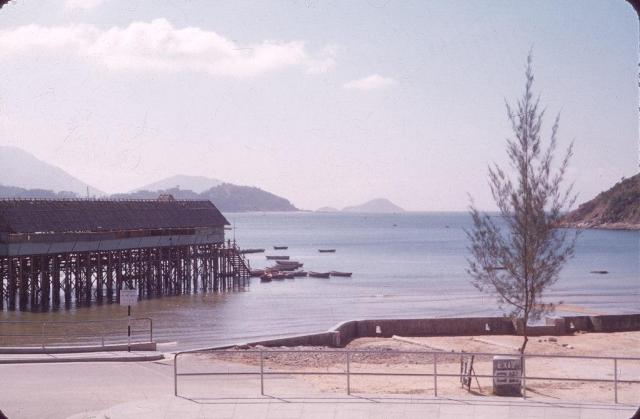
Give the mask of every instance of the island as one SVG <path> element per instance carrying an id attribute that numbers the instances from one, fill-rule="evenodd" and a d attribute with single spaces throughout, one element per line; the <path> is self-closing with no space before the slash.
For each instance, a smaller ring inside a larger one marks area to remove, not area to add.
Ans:
<path id="1" fill-rule="evenodd" d="M 383 198 L 379 198 L 371 200 L 359 205 L 346 207 L 341 211 L 346 212 L 373 213 L 401 213 L 406 211 L 404 209 L 396 205 L 387 199 Z"/>

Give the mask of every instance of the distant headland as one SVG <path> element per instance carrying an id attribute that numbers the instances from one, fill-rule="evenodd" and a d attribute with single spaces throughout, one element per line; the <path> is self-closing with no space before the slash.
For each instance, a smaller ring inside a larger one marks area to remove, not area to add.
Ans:
<path id="1" fill-rule="evenodd" d="M 640 230 L 640 173 L 626 179 L 623 179 L 608 190 L 600 193 L 593 199 L 580 205 L 577 209 L 567 214 L 561 222 L 561 227 L 584 228 L 613 229 Z"/>

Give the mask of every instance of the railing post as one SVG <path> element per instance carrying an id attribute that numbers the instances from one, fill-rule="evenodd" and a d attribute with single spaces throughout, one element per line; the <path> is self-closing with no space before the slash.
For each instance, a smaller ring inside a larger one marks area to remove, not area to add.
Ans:
<path id="1" fill-rule="evenodd" d="M 104 347 L 105 345 L 105 335 L 104 328 L 104 324 L 103 322 L 100 326 L 101 332 L 101 346 Z"/>
<path id="2" fill-rule="evenodd" d="M 260 352 L 260 377 L 261 395 L 265 396 L 264 395 L 264 355 L 262 349 Z"/>
<path id="3" fill-rule="evenodd" d="M 174 395 L 177 396 L 178 394 L 178 388 L 177 373 L 177 369 L 178 359 L 179 353 L 176 353 L 174 357 Z"/>
<path id="4" fill-rule="evenodd" d="M 350 381 L 350 351 L 347 350 L 346 353 L 346 366 L 347 386 L 347 394 L 349 395 L 351 394 Z"/>
<path id="5" fill-rule="evenodd" d="M 436 397 L 438 396 L 437 387 L 437 353 L 435 352 L 432 354 L 434 355 L 433 366 L 434 387 L 434 397 Z"/>
<path id="6" fill-rule="evenodd" d="M 41 343 L 42 349 L 44 352 L 45 348 L 45 332 L 46 322 L 43 322 L 41 326 L 41 336 L 42 341 Z"/>
<path id="7" fill-rule="evenodd" d="M 149 342 L 153 342 L 153 322 L 152 318 L 148 318 L 149 322 Z"/>
<path id="8" fill-rule="evenodd" d="M 618 402 L 618 373 L 617 362 L 617 358 L 614 358 L 614 398 L 616 405 Z"/>
<path id="9" fill-rule="evenodd" d="M 526 399 L 526 361 L 525 363 L 526 358 L 523 353 L 521 357 L 522 373 L 523 399 Z"/>

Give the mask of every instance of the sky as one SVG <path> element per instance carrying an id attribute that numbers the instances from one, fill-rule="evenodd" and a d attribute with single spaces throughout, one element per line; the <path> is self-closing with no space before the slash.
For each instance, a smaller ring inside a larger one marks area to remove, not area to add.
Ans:
<path id="1" fill-rule="evenodd" d="M 407 210 L 437 211 L 466 210 L 471 195 L 480 209 L 495 210 L 487 182 L 487 166 L 493 162 L 508 168 L 505 144 L 511 133 L 504 102 L 514 103 L 523 91 L 526 56 L 532 50 L 537 91 L 546 110 L 544 137 L 547 141 L 553 118 L 560 112 L 559 151 L 574 141 L 574 153 L 567 176 L 583 202 L 638 171 L 638 17 L 626 1 L 397 1 L 380 0 L 352 1 L 284 0 L 278 1 L 139 0 L 48 0 L 12 2 L 0 10 L 0 144 L 19 147 L 108 193 L 127 191 L 176 174 L 208 176 L 237 184 L 256 186 L 287 198 L 299 208 L 342 207 L 384 196 Z"/>

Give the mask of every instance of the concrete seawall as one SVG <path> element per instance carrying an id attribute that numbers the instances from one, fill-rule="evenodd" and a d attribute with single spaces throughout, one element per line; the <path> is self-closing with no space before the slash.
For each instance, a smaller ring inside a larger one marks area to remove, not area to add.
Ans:
<path id="1" fill-rule="evenodd" d="M 511 319 L 503 317 L 479 317 L 473 318 L 398 319 L 380 319 L 352 320 L 341 323 L 326 332 L 294 336 L 250 343 L 246 345 L 253 346 L 260 345 L 265 347 L 288 346 L 313 346 L 344 347 L 354 339 L 366 337 L 419 336 L 460 336 L 483 335 L 522 335 L 522 325 L 516 325 Z M 578 316 L 547 318 L 545 326 L 528 326 L 528 336 L 554 335 L 558 336 L 571 334 L 578 331 L 605 332 L 635 331 L 640 330 L 640 314 L 624 315 Z"/>

